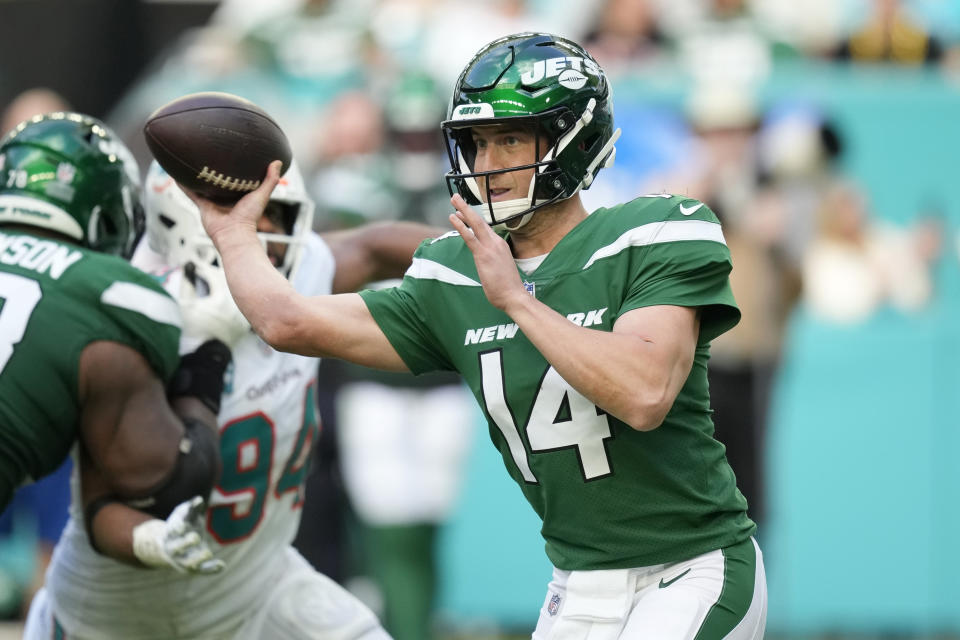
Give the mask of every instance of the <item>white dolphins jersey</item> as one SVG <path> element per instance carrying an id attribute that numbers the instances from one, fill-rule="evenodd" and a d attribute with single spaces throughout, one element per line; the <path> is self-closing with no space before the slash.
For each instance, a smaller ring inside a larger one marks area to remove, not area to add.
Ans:
<path id="1" fill-rule="evenodd" d="M 274 351 L 251 332 L 236 344 L 219 415 L 222 471 L 219 483 L 213 492 L 206 524 L 214 554 L 227 562 L 223 572 L 214 576 L 188 576 L 169 570 L 148 570 L 128 566 L 94 552 L 87 539 L 76 485 L 70 518 L 47 573 L 46 586 L 57 621 L 78 636 L 105 639 L 196 637 L 228 637 L 265 602 L 273 586 L 281 581 L 283 550 L 292 542 L 299 525 L 308 458 L 319 429 L 316 407 L 317 359 Z M 313 234 L 305 248 L 293 286 L 304 295 L 330 294 L 334 270 L 333 253 L 319 237 Z M 164 286 L 172 289 L 180 272 L 166 267 L 143 243 L 133 261 L 137 266 L 166 276 Z"/>

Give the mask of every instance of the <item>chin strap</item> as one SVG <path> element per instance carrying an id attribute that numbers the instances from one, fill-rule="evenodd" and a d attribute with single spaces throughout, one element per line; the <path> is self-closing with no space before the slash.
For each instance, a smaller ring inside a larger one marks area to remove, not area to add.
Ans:
<path id="1" fill-rule="evenodd" d="M 512 216 L 528 210 L 538 205 L 544 204 L 545 201 L 534 201 L 534 193 L 538 178 L 534 177 L 530 182 L 527 197 L 493 203 L 492 207 L 487 203 L 483 203 L 484 217 L 495 229 L 511 231 L 519 229 L 529 222 L 536 210 L 529 211 L 518 218 L 504 222 L 493 223 L 493 219 L 509 218 Z M 541 172 L 545 167 L 540 167 Z"/>
<path id="2" fill-rule="evenodd" d="M 515 219 L 494 225 L 493 228 L 496 231 L 504 230 L 509 232 L 518 230 L 527 224 L 538 210 L 533 210 Z"/>

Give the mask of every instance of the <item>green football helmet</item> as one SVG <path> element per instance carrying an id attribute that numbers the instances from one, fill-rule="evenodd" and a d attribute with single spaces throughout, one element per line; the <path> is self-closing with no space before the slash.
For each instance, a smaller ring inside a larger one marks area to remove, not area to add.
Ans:
<path id="1" fill-rule="evenodd" d="M 129 258 L 144 228 L 144 215 L 140 199 L 140 178 L 138 166 L 130 151 L 118 137 L 100 121 L 82 114 L 69 112 L 54 112 L 35 117 L 20 124 L 0 141 L 0 224 L 18 224 L 42 228 L 64 235 L 91 249 Z"/>
<path id="2" fill-rule="evenodd" d="M 499 225 L 520 219 L 506 228 L 520 228 L 537 209 L 571 197 L 581 189 L 588 189 L 601 168 L 612 165 L 615 155 L 614 145 L 621 132 L 614 129 L 610 86 L 602 69 L 582 47 L 567 39 L 544 33 L 521 33 L 493 41 L 478 52 L 462 71 L 456 84 L 446 119 L 442 124 L 452 169 L 445 176 L 451 194 L 460 193 L 469 205 L 478 207 L 490 225 Z M 472 126 L 512 123 L 534 130 L 537 150 L 545 137 L 549 150 L 530 165 L 481 172 L 474 171 L 476 148 L 471 136 Z M 488 179 L 486 195 L 482 193 L 477 178 L 511 171 L 536 168 L 527 197 L 492 203 Z"/>

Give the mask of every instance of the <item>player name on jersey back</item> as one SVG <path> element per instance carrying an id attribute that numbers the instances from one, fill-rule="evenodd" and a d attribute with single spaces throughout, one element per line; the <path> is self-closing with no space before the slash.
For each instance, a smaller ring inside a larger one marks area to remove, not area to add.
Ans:
<path id="1" fill-rule="evenodd" d="M 46 274 L 55 280 L 59 279 L 67 269 L 79 261 L 84 256 L 83 252 L 51 240 L 47 240 L 27 235 L 17 235 L 0 233 L 0 264 L 13 265 L 33 271 L 39 274 Z"/>

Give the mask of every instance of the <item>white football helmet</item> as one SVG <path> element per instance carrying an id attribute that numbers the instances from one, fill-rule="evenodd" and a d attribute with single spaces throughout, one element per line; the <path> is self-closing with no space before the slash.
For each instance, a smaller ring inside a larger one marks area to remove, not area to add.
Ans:
<path id="1" fill-rule="evenodd" d="M 151 249 L 165 257 L 171 266 L 183 266 L 189 262 L 219 266 L 220 261 L 212 242 L 203 229 L 198 209 L 155 160 L 148 171 L 145 187 L 145 199 L 147 222 L 146 236 Z M 299 264 L 303 247 L 311 230 L 315 205 L 306 193 L 305 184 L 296 162 L 293 161 L 271 196 L 265 216 L 278 217 L 283 233 L 258 233 L 263 244 L 272 243 L 287 245 L 282 262 L 278 267 L 291 281 Z"/>
<path id="2" fill-rule="evenodd" d="M 219 255 L 202 226 L 199 210 L 155 160 L 149 168 L 144 189 L 146 220 L 146 236 L 149 248 L 162 256 L 168 265 L 182 270 L 182 279 L 176 296 L 183 315 L 185 335 L 199 338 L 216 337 L 231 345 L 249 332 L 249 325 L 237 308 L 229 292 Z M 277 268 L 292 280 L 298 268 L 303 249 L 311 229 L 314 205 L 307 195 L 302 177 L 294 161 L 274 190 L 265 213 L 283 232 L 258 234 L 265 248 L 270 244 L 286 245 Z"/>

